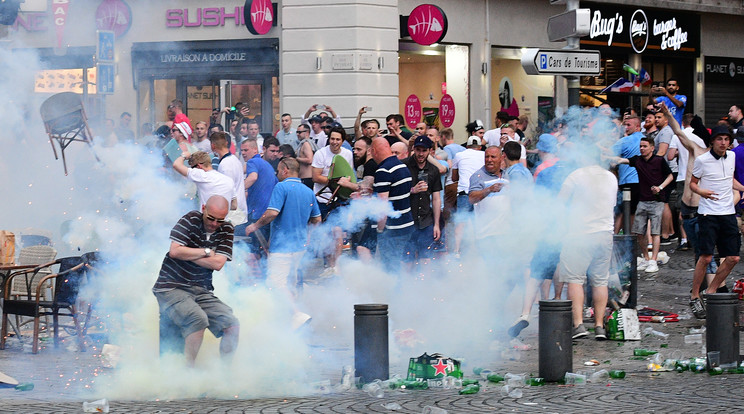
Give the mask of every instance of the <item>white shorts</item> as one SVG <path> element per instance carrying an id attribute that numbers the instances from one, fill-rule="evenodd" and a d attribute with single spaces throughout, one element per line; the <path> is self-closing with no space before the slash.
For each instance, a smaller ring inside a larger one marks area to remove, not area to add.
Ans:
<path id="1" fill-rule="evenodd" d="M 300 263 L 305 251 L 287 253 L 270 253 L 267 262 L 267 276 L 266 285 L 271 289 L 278 289 L 294 295 L 296 284 L 297 286 L 297 273 Z"/>
<path id="2" fill-rule="evenodd" d="M 609 269 L 612 256 L 613 236 L 612 232 L 598 232 L 569 238 L 564 241 L 560 257 L 559 272 L 559 281 L 566 283 L 585 284 L 588 276 L 591 287 L 607 286 L 609 277 Z"/>

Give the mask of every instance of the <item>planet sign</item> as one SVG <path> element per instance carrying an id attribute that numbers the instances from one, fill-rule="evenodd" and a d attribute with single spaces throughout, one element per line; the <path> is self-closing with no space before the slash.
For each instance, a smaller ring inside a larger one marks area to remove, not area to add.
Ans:
<path id="1" fill-rule="evenodd" d="M 407 98 L 405 106 L 405 116 L 406 124 L 410 127 L 415 128 L 416 124 L 420 122 L 422 114 L 422 110 L 420 100 L 414 93 Z"/>
<path id="2" fill-rule="evenodd" d="M 442 9 L 437 6 L 429 4 L 423 4 L 414 8 L 408 17 L 407 24 L 408 32 L 414 42 L 423 45 L 430 45 L 438 42 L 443 39 L 446 34 L 448 26 L 446 15 Z"/>
<path id="3" fill-rule="evenodd" d="M 445 94 L 440 100 L 439 111 L 439 115 L 442 126 L 449 128 L 454 122 L 455 116 L 455 104 L 453 98 L 449 94 Z"/>

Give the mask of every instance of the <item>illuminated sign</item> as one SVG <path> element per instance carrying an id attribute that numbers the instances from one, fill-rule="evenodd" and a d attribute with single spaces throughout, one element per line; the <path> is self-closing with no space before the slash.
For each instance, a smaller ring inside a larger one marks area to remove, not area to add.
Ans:
<path id="1" fill-rule="evenodd" d="M 603 4 L 582 4 L 591 10 L 590 34 L 580 40 L 581 45 L 591 45 L 601 48 L 627 48 L 636 53 L 674 54 L 699 55 L 699 43 L 700 17 L 694 14 L 658 9 L 607 6 Z"/>
<path id="2" fill-rule="evenodd" d="M 206 27 L 223 26 L 228 22 L 237 26 L 245 25 L 243 7 L 236 6 L 233 8 L 218 7 L 200 8 L 191 11 L 187 8 L 183 9 L 170 9 L 166 10 L 166 27 L 170 28 L 189 27 L 198 27 L 202 26 Z"/>
<path id="3" fill-rule="evenodd" d="M 276 13 L 276 9 L 269 0 L 246 0 L 244 8 L 244 19 L 247 24 L 247 28 L 253 35 L 263 35 L 269 32 L 275 19 Z"/>
<path id="4" fill-rule="evenodd" d="M 96 26 L 98 30 L 113 31 L 116 37 L 119 38 L 127 32 L 131 26 L 132 22 L 132 13 L 128 4 L 121 0 L 104 0 L 98 7 L 95 14 Z"/>

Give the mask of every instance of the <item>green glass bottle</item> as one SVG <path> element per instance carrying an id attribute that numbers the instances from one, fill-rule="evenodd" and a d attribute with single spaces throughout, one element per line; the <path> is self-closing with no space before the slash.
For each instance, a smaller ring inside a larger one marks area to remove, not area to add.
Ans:
<path id="1" fill-rule="evenodd" d="M 531 386 L 541 386 L 545 384 L 545 382 L 544 378 L 538 377 L 528 378 L 527 383 Z"/>
<path id="2" fill-rule="evenodd" d="M 470 384 L 459 391 L 460 396 L 461 395 L 474 394 L 479 392 L 480 388 L 481 387 L 477 384 Z"/>
<path id="3" fill-rule="evenodd" d="M 714 367 L 709 370 L 708 371 L 709 375 L 713 376 L 717 375 L 721 375 L 723 372 L 722 368 L 720 367 Z"/>
<path id="4" fill-rule="evenodd" d="M 649 349 L 636 348 L 634 351 L 633 355 L 636 356 L 650 356 L 658 353 L 658 351 L 648 350 Z"/>
<path id="5" fill-rule="evenodd" d="M 428 383 L 424 381 L 411 381 L 405 380 L 407 381 L 402 381 L 400 388 L 411 389 L 428 389 Z"/>
<path id="6" fill-rule="evenodd" d="M 621 370 L 610 370 L 609 373 L 610 378 L 619 379 L 624 379 L 626 375 L 625 371 Z"/>
<path id="7" fill-rule="evenodd" d="M 479 384 L 479 380 L 473 379 L 463 379 L 462 382 L 462 386 L 467 386 L 473 384 Z"/>
<path id="8" fill-rule="evenodd" d="M 24 382 L 26 383 L 21 383 L 15 386 L 15 389 L 19 391 L 30 391 L 34 389 L 34 384 L 29 382 Z"/>
<path id="9" fill-rule="evenodd" d="M 492 375 L 488 375 L 487 378 L 488 381 L 496 383 L 504 381 L 504 377 L 498 374 L 490 374 Z"/>

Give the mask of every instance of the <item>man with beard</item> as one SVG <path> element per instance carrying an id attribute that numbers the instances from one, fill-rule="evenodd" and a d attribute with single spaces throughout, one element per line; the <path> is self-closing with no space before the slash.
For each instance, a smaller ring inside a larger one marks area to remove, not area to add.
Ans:
<path id="1" fill-rule="evenodd" d="M 374 181 L 374 175 L 377 168 L 377 164 L 371 156 L 371 147 L 372 141 L 369 137 L 363 136 L 355 141 L 353 149 L 354 159 L 354 165 L 357 176 L 356 184 L 346 177 L 341 177 L 338 183 L 342 186 L 351 189 L 356 192 L 356 196 L 362 197 L 371 195 L 372 182 Z M 352 248 L 359 258 L 369 263 L 376 251 L 377 236 L 376 231 L 377 224 L 368 219 L 365 219 L 359 230 L 351 235 L 351 242 Z"/>
<path id="2" fill-rule="evenodd" d="M 666 83 L 666 88 L 659 86 L 650 89 L 652 94 L 661 95 L 654 100 L 657 104 L 663 102 L 668 108 L 673 117 L 677 120 L 678 124 L 682 124 L 682 117 L 684 113 L 687 101 L 687 97 L 684 95 L 678 94 L 679 87 L 677 79 L 669 78 Z"/>
<path id="3" fill-rule="evenodd" d="M 429 162 L 433 142 L 427 136 L 418 136 L 414 143 L 414 154 L 405 161 L 415 185 L 411 187 L 410 203 L 414 224 L 407 250 L 407 260 L 412 261 L 418 259 L 422 265 L 427 264 L 433 253 L 432 244 L 440 239 L 441 233 L 440 229 L 441 199 L 440 199 L 442 187 L 438 168 Z"/>

